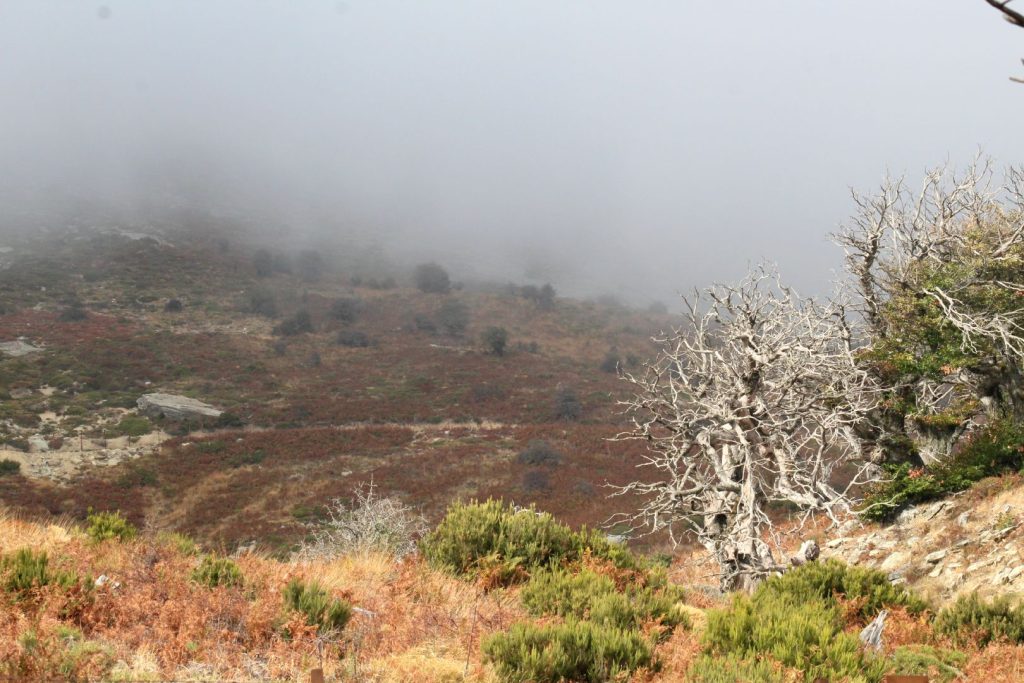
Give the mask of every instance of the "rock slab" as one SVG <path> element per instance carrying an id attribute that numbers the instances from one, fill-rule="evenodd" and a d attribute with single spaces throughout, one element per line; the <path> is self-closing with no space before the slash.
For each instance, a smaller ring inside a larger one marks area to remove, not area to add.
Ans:
<path id="1" fill-rule="evenodd" d="M 18 357 L 27 355 L 31 353 L 40 352 L 44 350 L 20 340 L 14 340 L 16 341 L 0 342 L 0 353 L 12 357 Z"/>
<path id="2" fill-rule="evenodd" d="M 144 394 L 137 401 L 137 406 L 142 413 L 155 417 L 163 417 L 173 420 L 179 420 L 209 418 L 215 418 L 220 416 L 223 412 L 210 405 L 198 400 L 184 396 L 158 393 Z"/>

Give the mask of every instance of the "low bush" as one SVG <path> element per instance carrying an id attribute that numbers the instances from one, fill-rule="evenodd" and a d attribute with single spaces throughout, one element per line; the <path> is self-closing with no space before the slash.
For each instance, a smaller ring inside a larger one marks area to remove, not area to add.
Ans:
<path id="1" fill-rule="evenodd" d="M 334 301 L 331 306 L 330 311 L 330 316 L 334 319 L 346 323 L 352 323 L 359 317 L 364 307 L 362 300 L 357 298 L 342 298 Z"/>
<path id="2" fill-rule="evenodd" d="M 620 358 L 618 353 L 615 349 L 612 349 L 607 352 L 599 367 L 602 372 L 613 374 L 617 372 L 620 364 Z"/>
<path id="3" fill-rule="evenodd" d="M 624 547 L 610 543 L 602 534 L 584 528 L 577 532 L 558 522 L 549 514 L 530 509 L 516 509 L 498 500 L 489 500 L 485 502 L 456 503 L 450 506 L 440 524 L 422 540 L 420 546 L 424 556 L 431 565 L 458 575 L 474 575 L 489 574 L 495 583 L 505 585 L 526 579 L 532 571 L 557 567 L 578 560 L 586 554 L 610 561 L 618 567 L 638 567 L 637 559 Z"/>
<path id="4" fill-rule="evenodd" d="M 506 632 L 495 634 L 484 640 L 482 647 L 485 658 L 494 664 L 501 680 L 511 682 L 554 683 L 564 681 L 600 682 L 618 680 L 641 667 L 654 668 L 653 644 L 638 632 L 569 618 L 562 624 L 539 625 L 531 623 L 515 623 Z"/>
<path id="5" fill-rule="evenodd" d="M 437 323 L 445 333 L 451 336 L 461 336 L 465 331 L 469 323 L 469 309 L 467 305 L 459 301 L 453 299 L 449 299 L 444 302 L 438 310 L 436 317 Z"/>
<path id="6" fill-rule="evenodd" d="M 961 652 L 932 647 L 927 645 L 901 646 L 895 650 L 890 657 L 887 673 L 891 675 L 920 675 L 927 676 L 929 680 L 938 683 L 947 683 L 961 678 L 963 674 L 960 668 L 967 662 L 967 655 Z"/>
<path id="7" fill-rule="evenodd" d="M 278 309 L 276 299 L 273 293 L 266 289 L 259 288 L 248 291 L 246 295 L 246 302 L 243 308 L 245 312 L 270 318 L 275 318 L 278 314 Z"/>
<path id="8" fill-rule="evenodd" d="M 285 608 L 305 614 L 307 623 L 312 626 L 316 626 L 321 633 L 334 633 L 342 630 L 351 618 L 352 610 L 351 605 L 346 601 L 333 597 L 315 581 L 307 584 L 298 579 L 292 579 L 283 590 L 283 597 Z"/>
<path id="9" fill-rule="evenodd" d="M 987 603 L 975 593 L 961 597 L 952 605 L 940 611 L 935 623 L 935 628 L 938 633 L 948 636 L 959 644 L 972 643 L 982 647 L 993 641 L 1024 642 L 1024 605 L 1008 596 L 1000 596 Z"/>
<path id="10" fill-rule="evenodd" d="M 577 420 L 582 416 L 583 406 L 574 390 L 567 388 L 561 388 L 556 394 L 554 402 L 554 413 L 556 420 L 573 421 Z"/>
<path id="11" fill-rule="evenodd" d="M 273 333 L 282 336 L 294 336 L 313 332 L 314 330 L 312 319 L 308 311 L 304 310 L 300 310 L 291 317 L 286 319 L 273 328 Z"/>
<path id="12" fill-rule="evenodd" d="M 0 459 L 0 477 L 20 474 L 21 464 L 20 462 L 9 459 Z"/>
<path id="13" fill-rule="evenodd" d="M 183 309 L 183 304 L 179 299 L 173 298 L 165 302 L 164 309 L 165 312 L 181 312 Z"/>
<path id="14" fill-rule="evenodd" d="M 903 607 L 913 614 L 919 614 L 927 608 L 927 603 L 906 589 L 891 584 L 884 573 L 873 569 L 845 564 L 835 559 L 830 559 L 823 562 L 811 562 L 783 574 L 768 579 L 758 587 L 756 595 L 773 594 L 793 596 L 799 600 L 821 599 L 834 606 L 838 597 L 858 606 L 857 613 L 863 621 L 871 621 L 882 608 Z"/>
<path id="15" fill-rule="evenodd" d="M 487 328 L 481 335 L 481 340 L 484 346 L 490 354 L 498 356 L 503 356 L 505 352 L 508 341 L 508 333 L 505 328 L 492 326 Z"/>
<path id="16" fill-rule="evenodd" d="M 683 590 L 664 581 L 653 581 L 650 586 L 631 583 L 621 590 L 612 577 L 587 569 L 575 573 L 562 569 L 535 572 L 521 592 L 521 601 L 529 613 L 535 616 L 552 615 L 589 621 L 622 629 L 638 629 L 648 623 L 656 621 L 670 628 L 687 623 L 686 614 L 676 606 L 683 600 Z"/>
<path id="17" fill-rule="evenodd" d="M 188 536 L 180 533 L 163 531 L 157 534 L 156 538 L 157 542 L 170 547 L 182 555 L 191 556 L 198 554 L 199 548 L 196 542 Z"/>
<path id="18" fill-rule="evenodd" d="M 233 587 L 243 585 L 243 578 L 241 570 L 235 562 L 228 558 L 223 558 L 207 555 L 202 560 L 199 566 L 195 568 L 191 574 L 191 581 L 213 588 L 220 586 Z"/>
<path id="19" fill-rule="evenodd" d="M 123 436 L 138 437 L 150 433 L 153 429 L 152 425 L 147 418 L 140 416 L 124 416 L 112 430 L 116 435 Z"/>
<path id="20" fill-rule="evenodd" d="M 88 314 L 83 305 L 79 302 L 75 302 L 63 310 L 58 316 L 58 320 L 62 322 L 79 322 L 88 319 Z"/>
<path id="21" fill-rule="evenodd" d="M 451 288 L 450 276 L 444 268 L 435 263 L 425 263 L 417 266 L 414 273 L 414 280 L 417 288 L 424 293 L 447 293 Z"/>
<path id="22" fill-rule="evenodd" d="M 4 590 L 17 596 L 24 597 L 33 590 L 49 585 L 55 585 L 68 589 L 77 584 L 79 580 L 77 574 L 66 572 L 55 572 L 49 569 L 49 558 L 45 552 L 37 553 L 28 548 L 24 548 L 11 555 L 0 558 L 0 573 Z"/>
<path id="23" fill-rule="evenodd" d="M 137 534 L 137 530 L 131 523 L 122 517 L 119 511 L 111 512 L 107 511 L 94 513 L 90 511 L 86 520 L 87 524 L 86 533 L 94 542 L 101 542 L 112 539 L 123 541 L 132 540 Z"/>
<path id="24" fill-rule="evenodd" d="M 884 466 L 888 480 L 868 489 L 860 513 L 867 519 L 880 522 L 891 521 L 906 507 L 938 499 L 966 489 L 983 478 L 1021 469 L 1024 465 L 1024 424 L 1016 424 L 1008 420 L 994 423 L 972 435 L 963 447 L 943 462 L 931 467 L 915 467 L 909 463 L 889 464 Z"/>
<path id="25" fill-rule="evenodd" d="M 531 440 L 525 449 L 520 452 L 516 457 L 517 462 L 524 465 L 535 466 L 553 466 L 561 464 L 563 457 L 561 453 L 544 440 Z"/>
<path id="26" fill-rule="evenodd" d="M 792 676 L 787 676 L 780 664 L 761 658 L 742 658 L 734 655 L 718 656 L 703 655 L 692 663 L 687 672 L 686 681 L 694 683 L 786 683 L 793 680 Z"/>
<path id="27" fill-rule="evenodd" d="M 355 330 L 340 330 L 336 338 L 336 344 L 346 347 L 355 348 L 365 348 L 371 346 L 371 341 L 368 335 L 363 332 Z"/>

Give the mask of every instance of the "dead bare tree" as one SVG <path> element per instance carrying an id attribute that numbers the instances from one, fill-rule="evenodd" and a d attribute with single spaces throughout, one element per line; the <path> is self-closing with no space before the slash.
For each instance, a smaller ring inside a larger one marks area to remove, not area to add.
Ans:
<path id="1" fill-rule="evenodd" d="M 957 439 L 972 426 L 974 402 L 995 413 L 1007 407 L 1019 412 L 1021 399 L 1014 385 L 1024 366 L 1024 309 L 1014 302 L 1024 294 L 1024 273 L 1019 266 L 1024 255 L 1024 169 L 1010 167 L 998 183 L 990 160 L 980 157 L 960 173 L 944 166 L 927 171 L 920 189 L 912 192 L 903 178 L 887 178 L 875 194 L 866 196 L 853 192 L 856 215 L 832 238 L 846 250 L 846 266 L 860 299 L 853 309 L 860 312 L 867 336 L 877 350 L 890 345 L 889 361 L 901 354 L 915 360 L 941 357 L 944 345 L 959 345 L 959 360 L 942 362 L 941 372 L 907 371 L 886 380 L 891 395 L 910 408 L 909 421 L 897 414 L 877 415 L 875 434 L 879 438 L 899 432 L 913 439 L 925 463 L 946 458 Z M 929 338 L 909 339 L 911 327 L 928 328 Z M 961 419 L 951 419 L 958 410 Z"/>
<path id="2" fill-rule="evenodd" d="M 1013 25 L 1024 28 L 1024 14 L 1009 7 L 1010 3 L 1014 0 L 985 0 L 989 5 L 1001 12 L 1004 19 Z M 1011 77 L 1011 80 L 1020 83 L 1024 83 L 1024 78 Z M 1024 63 L 1024 58 L 1021 62 Z"/>
<path id="3" fill-rule="evenodd" d="M 629 517 L 636 527 L 668 531 L 675 542 L 682 531 L 692 532 L 717 560 L 723 590 L 750 586 L 779 568 L 767 540 L 779 534 L 766 510 L 771 503 L 785 503 L 798 510 L 793 534 L 814 515 L 824 515 L 834 522 L 850 507 L 852 489 L 864 481 L 865 467 L 839 488 L 833 476 L 836 467 L 860 457 L 860 443 L 854 427 L 874 405 L 875 395 L 869 375 L 857 367 L 842 307 L 803 299 L 780 284 L 773 270 L 760 267 L 735 286 L 716 285 L 686 299 L 685 326 L 657 340 L 663 347 L 662 354 L 639 375 L 624 373 L 636 396 L 625 404 L 634 428 L 616 438 L 645 440 L 650 448 L 641 465 L 657 470 L 657 477 L 624 485 L 617 494 L 638 494 L 643 501 L 638 512 Z"/>

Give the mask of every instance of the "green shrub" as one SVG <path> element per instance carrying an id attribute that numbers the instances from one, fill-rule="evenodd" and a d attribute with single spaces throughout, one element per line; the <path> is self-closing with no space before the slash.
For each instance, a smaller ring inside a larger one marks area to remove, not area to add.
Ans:
<path id="1" fill-rule="evenodd" d="M 440 307 L 436 315 L 437 323 L 445 332 L 451 336 L 461 336 L 465 331 L 469 324 L 470 314 L 468 306 L 460 301 L 453 299 L 448 299 Z"/>
<path id="2" fill-rule="evenodd" d="M 963 448 L 944 461 L 932 467 L 914 467 L 909 463 L 885 464 L 888 480 L 873 487 L 868 491 L 861 509 L 862 516 L 873 521 L 885 522 L 894 519 L 899 512 L 909 506 L 939 499 L 968 488 L 974 483 L 986 477 L 999 475 L 1009 471 L 1019 471 L 1024 465 L 1024 425 L 1007 420 L 994 423 L 972 435 Z"/>
<path id="3" fill-rule="evenodd" d="M 514 682 L 553 683 L 563 681 L 601 682 L 613 680 L 639 668 L 654 666 L 652 643 L 636 632 L 590 622 L 581 622 L 571 618 L 561 624 L 539 625 L 528 623 L 513 624 L 507 632 L 494 634 L 482 643 L 483 656 L 495 665 L 499 676 L 503 681 Z"/>
<path id="4" fill-rule="evenodd" d="M 731 606 L 724 609 L 709 610 L 704 639 L 708 654 L 714 656 L 724 655 L 747 659 L 766 656 L 805 673 L 805 680 L 823 679 L 828 680 L 879 681 L 884 669 L 883 661 L 868 658 L 862 653 L 857 635 L 844 632 L 841 615 L 837 607 L 828 605 L 823 599 L 809 599 L 782 592 L 757 592 L 753 596 L 735 595 Z"/>
<path id="5" fill-rule="evenodd" d="M 308 311 L 304 310 L 300 310 L 291 317 L 283 321 L 278 325 L 273 328 L 273 333 L 282 336 L 295 336 L 301 334 L 310 333 L 314 331 L 312 319 Z"/>
<path id="6" fill-rule="evenodd" d="M 316 581 L 306 584 L 298 579 L 294 579 L 288 583 L 283 592 L 284 604 L 287 609 L 298 611 L 306 615 L 307 624 L 318 627 L 319 632 L 330 632 L 341 631 L 345 626 L 351 617 L 352 611 L 351 605 L 345 601 L 332 597 Z"/>
<path id="7" fill-rule="evenodd" d="M 120 541 L 126 541 L 135 538 L 137 530 L 130 522 L 122 517 L 120 511 L 94 513 L 90 511 L 86 521 L 87 525 L 86 533 L 94 542 L 101 542 L 111 539 L 116 539 Z"/>
<path id="8" fill-rule="evenodd" d="M 549 614 L 583 620 L 624 629 L 635 629 L 654 619 L 671 628 L 688 622 L 686 616 L 676 605 L 683 599 L 682 589 L 657 580 L 646 586 L 631 584 L 620 591 L 611 577 L 587 569 L 575 574 L 562 569 L 536 572 L 525 586 L 521 594 L 522 603 L 531 615 L 540 616 Z"/>
<path id="9" fill-rule="evenodd" d="M 3 586 L 5 591 L 22 597 L 34 589 L 53 584 L 68 589 L 78 583 L 78 577 L 74 573 L 60 572 L 54 572 L 49 569 L 49 559 L 45 552 L 35 553 L 30 549 L 24 548 L 11 555 L 0 558 L 0 573 L 3 577 Z"/>
<path id="10" fill-rule="evenodd" d="M 497 582 L 506 584 L 525 579 L 529 573 L 538 569 L 554 568 L 579 559 L 588 551 L 595 557 L 611 560 L 616 566 L 635 568 L 638 562 L 626 548 L 611 543 L 602 535 L 584 528 L 577 532 L 558 522 L 549 513 L 540 513 L 532 509 L 517 510 L 501 501 L 489 500 L 485 502 L 456 503 L 449 507 L 441 524 L 421 541 L 421 551 L 431 565 L 459 575 L 476 574 L 485 571 L 497 572 Z"/>
<path id="11" fill-rule="evenodd" d="M 182 555 L 191 556 L 198 554 L 199 548 L 195 541 L 186 535 L 174 532 L 161 532 L 157 534 L 157 542 L 171 547 Z"/>
<path id="12" fill-rule="evenodd" d="M 489 353 L 498 356 L 503 356 L 508 342 L 508 333 L 505 328 L 492 326 L 487 328 L 481 335 L 482 342 Z"/>
<path id="13" fill-rule="evenodd" d="M 524 450 L 517 454 L 516 459 L 519 464 L 534 466 L 555 465 L 560 465 L 563 459 L 562 454 L 553 447 L 546 441 L 538 439 L 534 439 L 529 442 Z"/>
<path id="14" fill-rule="evenodd" d="M 425 263 L 417 266 L 414 273 L 414 280 L 417 287 L 421 291 L 425 293 L 446 293 L 450 290 L 451 286 L 450 276 L 444 268 L 435 263 Z"/>
<path id="15" fill-rule="evenodd" d="M 718 656 L 703 655 L 692 663 L 687 672 L 686 682 L 695 683 L 784 683 L 788 680 L 780 665 L 764 659 L 740 658 L 734 655 Z"/>
<path id="16" fill-rule="evenodd" d="M 5 476 L 20 474 L 21 465 L 20 462 L 9 459 L 0 459 L 0 477 Z"/>
<path id="17" fill-rule="evenodd" d="M 1024 642 L 1024 605 L 1006 596 L 998 596 L 990 602 L 983 601 L 975 592 L 966 596 L 962 596 L 952 605 L 940 611 L 935 623 L 936 632 L 949 636 L 957 643 L 971 642 L 984 646 L 993 641 L 1003 640 L 1015 643 Z"/>
<path id="18" fill-rule="evenodd" d="M 241 570 L 235 562 L 227 558 L 219 558 L 208 554 L 202 560 L 199 566 L 194 569 L 191 575 L 192 581 L 214 588 L 221 586 L 233 587 L 243 585 L 243 578 Z"/>
<path id="19" fill-rule="evenodd" d="M 887 673 L 895 675 L 927 675 L 931 681 L 947 683 L 963 675 L 959 668 L 967 661 L 967 655 L 963 653 L 924 645 L 900 646 L 891 655 Z"/>
<path id="20" fill-rule="evenodd" d="M 114 433 L 121 436 L 139 437 L 148 434 L 153 430 L 152 425 L 147 418 L 140 416 L 125 416 L 114 428 Z"/>
<path id="21" fill-rule="evenodd" d="M 835 598 L 841 595 L 847 600 L 860 603 L 859 615 L 866 621 L 873 619 L 882 608 L 901 606 L 916 614 L 927 609 L 927 603 L 905 589 L 891 584 L 884 573 L 873 569 L 847 565 L 835 559 L 830 559 L 823 562 L 809 562 L 782 575 L 770 578 L 761 584 L 756 592 L 758 596 L 770 593 L 793 596 L 797 600 L 823 599 L 831 606 L 835 604 Z"/>

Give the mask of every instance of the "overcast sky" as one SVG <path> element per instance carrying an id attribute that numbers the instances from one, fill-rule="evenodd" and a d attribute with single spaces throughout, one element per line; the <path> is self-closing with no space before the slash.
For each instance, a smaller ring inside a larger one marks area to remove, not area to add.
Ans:
<path id="1" fill-rule="evenodd" d="M 525 279 L 527 273 L 553 280 L 562 291 L 618 293 L 623 299 L 667 298 L 675 291 L 741 276 L 749 262 L 776 260 L 786 279 L 804 291 L 823 291 L 842 256 L 825 236 L 850 213 L 849 186 L 867 190 L 888 170 L 915 176 L 928 164 L 968 161 L 980 146 L 1002 163 L 1020 163 L 1024 149 L 1024 87 L 1007 79 L 1023 70 L 1024 31 L 1008 25 L 981 0 L 794 0 L 726 3 L 709 0 L 278 0 L 0 0 L 0 183 L 22 194 L 28 188 L 143 207 L 160 198 L 245 209 L 252 220 L 302 236 L 330 231 L 375 241 L 399 256 L 437 258 L 462 272 Z"/>

